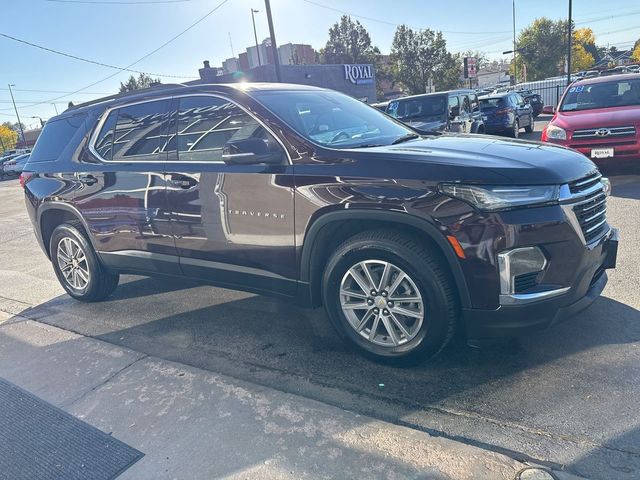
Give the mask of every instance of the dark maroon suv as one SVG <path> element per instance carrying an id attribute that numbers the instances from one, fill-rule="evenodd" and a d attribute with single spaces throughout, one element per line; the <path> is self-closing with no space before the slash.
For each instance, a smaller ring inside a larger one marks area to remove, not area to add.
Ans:
<path id="1" fill-rule="evenodd" d="M 440 351 L 460 328 L 472 344 L 549 325 L 586 307 L 600 294 L 616 261 L 617 231 L 608 225 L 605 212 L 609 185 L 590 160 L 576 152 L 555 146 L 482 136 L 445 135 L 422 136 L 375 109 L 340 93 L 312 87 L 277 84 L 163 86 L 72 107 L 46 124 L 22 176 L 28 211 L 39 241 L 68 295 L 83 301 L 104 300 L 115 290 L 121 273 L 193 277 L 222 287 L 275 295 L 312 307 L 323 306 L 336 329 L 363 351 L 379 359 L 424 359 Z"/>

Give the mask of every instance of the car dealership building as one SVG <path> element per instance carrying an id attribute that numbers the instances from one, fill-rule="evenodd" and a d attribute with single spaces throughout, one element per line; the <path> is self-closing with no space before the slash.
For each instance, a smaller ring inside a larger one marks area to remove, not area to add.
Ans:
<path id="1" fill-rule="evenodd" d="M 281 75 L 283 83 L 303 84 L 327 88 L 339 91 L 369 103 L 377 102 L 375 71 L 373 64 L 311 64 L 309 65 L 281 65 Z M 243 71 L 239 71 L 225 74 L 217 68 L 211 68 L 208 61 L 204 61 L 204 68 L 199 69 L 200 82 L 213 83 L 227 83 L 244 81 L 253 82 L 277 82 L 275 66 L 270 64 L 260 66 Z"/>

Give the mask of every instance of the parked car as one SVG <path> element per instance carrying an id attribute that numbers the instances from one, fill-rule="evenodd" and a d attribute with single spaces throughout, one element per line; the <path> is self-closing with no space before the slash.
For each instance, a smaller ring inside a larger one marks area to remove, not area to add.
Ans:
<path id="1" fill-rule="evenodd" d="M 506 92 L 508 93 L 494 94 L 488 96 L 480 97 L 480 106 L 482 113 L 486 132 L 494 134 L 505 134 L 518 139 L 520 129 L 523 128 L 529 133 L 533 131 L 534 127 L 534 117 L 533 110 L 530 104 L 525 103 L 524 99 L 517 93 L 513 92 Z"/>
<path id="2" fill-rule="evenodd" d="M 544 102 L 539 94 L 528 90 L 516 90 L 516 92 L 524 99 L 525 103 L 529 103 L 532 107 L 534 118 L 538 117 L 542 113 L 544 106 Z"/>
<path id="3" fill-rule="evenodd" d="M 633 73 L 583 79 L 573 83 L 564 93 L 553 117 L 542 133 L 541 140 L 573 148 L 581 152 L 588 157 L 599 162 L 606 162 L 627 160 L 636 161 L 640 160 L 640 75 Z"/>
<path id="4" fill-rule="evenodd" d="M 18 176 L 22 171 L 30 155 L 31 154 L 22 154 L 15 157 L 8 161 L 4 162 L 1 166 L 2 169 L 0 173 L 3 176 Z"/>
<path id="5" fill-rule="evenodd" d="M 71 108 L 46 123 L 21 179 L 36 237 L 68 295 L 82 301 L 105 300 L 117 287 L 120 273 L 189 277 L 227 288 L 270 294 L 308 306 L 323 306 L 336 329 L 358 349 L 379 360 L 421 360 L 439 352 L 458 330 L 464 330 L 470 343 L 544 327 L 585 308 L 600 294 L 607 281 L 606 269 L 615 267 L 618 233 L 608 225 L 604 208 L 608 184 L 592 163 L 570 149 L 482 136 L 450 135 L 419 136 L 407 126 L 349 96 L 329 90 L 300 85 L 248 84 L 162 86 L 101 99 Z M 597 201 L 599 208 L 583 215 Z"/>
<path id="6" fill-rule="evenodd" d="M 485 133 L 485 130 L 476 92 L 472 90 L 453 90 L 442 92 L 404 97 L 390 101 L 386 110 L 387 114 L 418 130 L 427 132 Z"/>

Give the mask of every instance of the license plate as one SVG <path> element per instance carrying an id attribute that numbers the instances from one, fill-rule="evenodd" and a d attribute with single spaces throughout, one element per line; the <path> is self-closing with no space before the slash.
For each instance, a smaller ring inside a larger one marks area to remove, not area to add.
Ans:
<path id="1" fill-rule="evenodd" d="M 598 159 L 613 157 L 614 155 L 614 148 L 599 148 L 595 149 L 591 149 L 591 158 L 600 158 Z"/>

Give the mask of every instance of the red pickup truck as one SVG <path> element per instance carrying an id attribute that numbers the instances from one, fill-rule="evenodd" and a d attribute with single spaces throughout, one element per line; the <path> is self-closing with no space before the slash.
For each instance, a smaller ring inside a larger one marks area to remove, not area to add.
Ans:
<path id="1" fill-rule="evenodd" d="M 543 131 L 541 140 L 573 148 L 600 164 L 628 160 L 640 162 L 640 74 L 633 73 L 584 79 L 571 84 L 564 93 L 552 119 Z"/>

